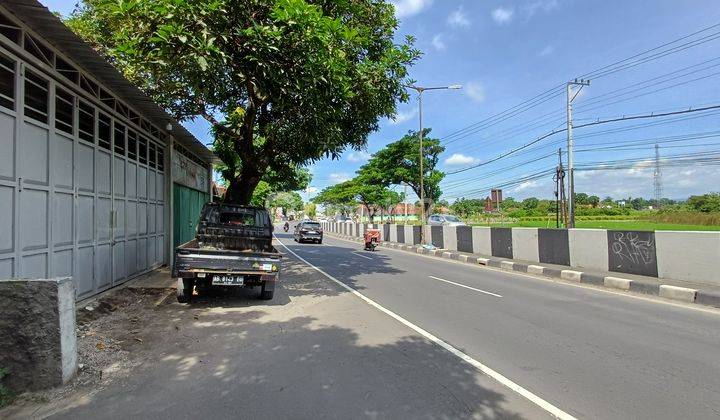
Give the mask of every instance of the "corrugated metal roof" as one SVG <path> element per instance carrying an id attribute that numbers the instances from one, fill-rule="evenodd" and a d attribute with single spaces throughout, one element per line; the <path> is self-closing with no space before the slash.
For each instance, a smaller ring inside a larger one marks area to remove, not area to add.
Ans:
<path id="1" fill-rule="evenodd" d="M 120 99 L 128 104 L 163 131 L 168 123 L 172 124 L 173 129 L 170 133 L 176 140 L 203 160 L 209 163 L 214 160 L 214 154 L 186 129 L 166 112 L 148 96 L 130 82 L 112 65 L 108 62 L 89 45 L 63 24 L 61 20 L 36 0 L 2 0 L 2 4 L 19 19 L 51 45 L 64 54 L 82 69 L 94 77 Z"/>

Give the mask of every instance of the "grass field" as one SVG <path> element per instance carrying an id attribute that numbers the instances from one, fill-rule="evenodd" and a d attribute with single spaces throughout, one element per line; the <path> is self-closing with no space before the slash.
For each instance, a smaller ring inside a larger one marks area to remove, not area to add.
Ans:
<path id="1" fill-rule="evenodd" d="M 618 229 L 616 230 L 640 230 L 644 231 L 665 230 L 704 231 L 720 231 L 720 226 L 716 225 L 709 226 L 703 225 L 669 223 L 655 222 L 636 220 L 580 220 L 576 222 L 576 228 Z M 555 228 L 555 223 L 553 219 L 550 223 L 543 221 L 519 221 L 515 223 L 497 224 L 488 225 L 494 227 L 524 227 Z M 473 224 L 477 226 L 489 226 L 486 224 Z"/>

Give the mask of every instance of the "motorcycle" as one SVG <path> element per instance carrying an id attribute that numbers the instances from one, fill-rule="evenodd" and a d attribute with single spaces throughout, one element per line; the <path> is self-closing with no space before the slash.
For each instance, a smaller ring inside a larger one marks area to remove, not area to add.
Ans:
<path id="1" fill-rule="evenodd" d="M 375 251 L 375 248 L 379 245 L 380 239 L 380 233 L 379 229 L 369 229 L 363 234 L 364 242 L 364 249 L 370 251 Z"/>
<path id="2" fill-rule="evenodd" d="M 287 222 L 286 221 L 283 227 L 284 231 L 287 232 L 289 231 L 289 223 Z"/>

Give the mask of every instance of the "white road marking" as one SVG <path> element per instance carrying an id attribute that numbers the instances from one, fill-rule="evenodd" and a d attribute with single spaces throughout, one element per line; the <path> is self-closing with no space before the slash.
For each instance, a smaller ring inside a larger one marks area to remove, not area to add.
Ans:
<path id="1" fill-rule="evenodd" d="M 498 372 L 485 365 L 429 332 L 407 320 L 399 315 L 386 308 L 317 267 L 298 255 L 278 240 L 281 245 L 297 258 L 306 264 L 368 304 L 393 318 L 402 324 L 413 330 L 431 342 L 443 348 L 452 354 L 520 395 L 535 404 L 542 409 L 559 419 L 568 420 L 576 420 L 576 418 L 507 378 Z"/>
<path id="2" fill-rule="evenodd" d="M 458 260 L 434 258 L 438 261 L 449 264 L 457 264 L 479 270 L 490 270 L 510 277 L 514 276 L 537 280 L 561 286 L 577 288 L 607 294 L 611 294 L 619 297 L 645 301 L 645 302 L 666 305 L 698 312 L 720 315 L 720 310 L 713 307 L 704 307 L 701 305 L 686 303 L 681 303 L 657 297 L 649 297 L 636 294 L 632 294 L 624 291 L 616 291 L 586 283 L 577 284 L 558 278 L 553 278 L 516 271 L 512 272 L 498 268 L 477 264 L 469 264 Z M 427 255 L 414 253 L 392 248 L 382 248 L 385 250 L 392 251 L 417 258 L 428 258 Z M 331 238 L 338 241 L 353 242 L 338 237 Z"/>
<path id="3" fill-rule="evenodd" d="M 451 281 L 437 277 L 433 276 L 427 276 L 429 277 L 436 280 L 444 282 L 461 287 L 465 288 L 482 293 L 500 298 L 504 297 L 503 296 L 490 292 L 472 287 Z"/>
<path id="4" fill-rule="evenodd" d="M 374 258 L 368 257 L 366 256 L 356 252 L 350 252 L 353 254 L 357 256 L 371 260 Z"/>

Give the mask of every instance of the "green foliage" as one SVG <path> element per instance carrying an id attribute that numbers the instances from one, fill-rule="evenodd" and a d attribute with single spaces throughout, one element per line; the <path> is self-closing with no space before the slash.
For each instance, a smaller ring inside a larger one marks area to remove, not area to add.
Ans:
<path id="1" fill-rule="evenodd" d="M 266 207 L 268 203 L 269 196 L 274 192 L 272 188 L 268 183 L 264 181 L 260 181 L 257 186 L 253 193 L 250 205 L 261 207 Z"/>
<path id="2" fill-rule="evenodd" d="M 372 219 L 379 210 L 392 207 L 399 203 L 404 199 L 403 195 L 389 189 L 385 186 L 380 184 L 365 182 L 360 176 L 351 180 L 325 188 L 313 199 L 314 202 L 322 204 L 326 206 L 340 206 L 344 211 L 340 211 L 345 215 L 359 204 L 363 205 L 367 209 L 369 217 Z"/>
<path id="3" fill-rule="evenodd" d="M 198 117 L 206 119 L 213 127 L 216 152 L 228 167 L 224 174 L 230 183 L 226 200 L 243 203 L 249 202 L 254 190 L 269 169 L 281 176 L 327 156 L 335 158 L 348 148 L 362 149 L 369 134 L 378 129 L 378 119 L 395 114 L 397 102 L 407 100 L 408 96 L 402 85 L 407 82 L 407 68 L 421 55 L 412 46 L 413 40 L 410 36 L 400 45 L 394 35 L 398 25 L 392 5 L 384 1 L 372 0 L 337 1 L 333 0 L 218 0 L 196 1 L 159 0 L 86 0 L 65 22 L 175 117 L 182 120 Z"/>
<path id="4" fill-rule="evenodd" d="M 276 193 L 270 198 L 269 203 L 269 207 L 274 208 L 282 208 L 285 215 L 289 211 L 301 211 L 303 208 L 303 201 L 299 193 L 295 192 L 279 192 L 281 193 Z"/>
<path id="5" fill-rule="evenodd" d="M 687 204 L 689 208 L 695 211 L 706 213 L 713 212 L 720 212 L 720 193 L 710 193 L 706 194 L 697 196 L 692 196 L 688 199 Z"/>
<path id="6" fill-rule="evenodd" d="M 460 198 L 451 205 L 449 207 L 452 212 L 460 217 L 465 218 L 479 214 L 483 212 L 485 208 L 485 200 L 481 199 L 470 199 Z"/>
<path id="7" fill-rule="evenodd" d="M 268 170 L 264 175 L 253 192 L 252 198 L 250 204 L 257 206 L 269 206 L 268 199 L 272 194 L 284 191 L 293 191 L 305 189 L 309 184 L 312 179 L 310 172 L 305 168 L 296 167 L 292 172 L 288 166 L 286 173 L 281 176 L 272 170 Z M 216 165 L 216 170 L 224 170 L 224 164 Z"/>
<path id="8" fill-rule="evenodd" d="M 388 186 L 392 184 L 407 184 L 419 197 L 421 192 L 420 185 L 420 158 L 418 133 L 411 131 L 397 141 L 389 144 L 383 149 L 374 154 L 368 162 L 358 170 L 358 175 L 364 182 Z M 435 168 L 439 160 L 439 156 L 445 149 L 436 138 L 427 138 L 430 128 L 423 130 L 423 172 L 424 182 L 423 186 L 425 197 L 433 202 L 438 202 L 442 193 L 439 185 L 445 174 Z M 431 206 L 426 202 L 425 206 L 427 215 Z"/>
<path id="9" fill-rule="evenodd" d="M 304 210 L 305 214 L 312 219 L 314 219 L 315 218 L 317 213 L 316 204 L 312 202 L 309 202 L 305 205 Z"/>
<path id="10" fill-rule="evenodd" d="M 540 200 L 534 197 L 530 197 L 523 200 L 522 205 L 525 210 L 531 211 L 537 208 L 539 204 Z"/>

